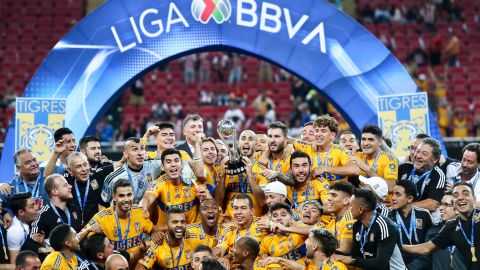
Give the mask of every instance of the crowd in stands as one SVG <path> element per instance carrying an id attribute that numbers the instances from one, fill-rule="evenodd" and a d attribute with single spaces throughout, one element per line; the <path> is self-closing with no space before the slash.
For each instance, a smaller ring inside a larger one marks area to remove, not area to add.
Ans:
<path id="1" fill-rule="evenodd" d="M 325 113 L 302 126 L 299 140 L 289 136 L 289 128 L 282 122 L 274 121 L 267 125 L 266 134 L 243 129 L 234 148 L 224 141 L 207 136 L 204 119 L 199 114 L 187 114 L 179 131 L 187 138 L 184 143 L 177 145 L 176 127 L 171 122 L 160 122 L 148 127 L 143 135 L 123 139 L 123 158 L 113 162 L 102 154 L 98 136 L 85 136 L 78 141 L 69 128 L 60 128 L 54 132 L 55 148 L 49 160 L 39 164 L 31 149 L 20 149 L 12 157 L 19 172 L 13 179 L 0 184 L 0 263 L 15 265 L 17 269 L 130 269 L 319 269 L 323 270 L 336 269 L 480 269 L 480 239 L 478 235 L 480 214 L 478 210 L 480 191 L 480 143 L 472 143 L 465 146 L 460 160 L 444 157 L 439 142 L 425 134 L 419 134 L 411 140 L 410 154 L 405 157 L 395 156 L 382 136 L 382 130 L 376 125 L 364 125 L 360 139 L 349 131 L 343 131 L 335 118 Z M 155 144 L 155 148 L 148 149 L 149 140 Z"/>

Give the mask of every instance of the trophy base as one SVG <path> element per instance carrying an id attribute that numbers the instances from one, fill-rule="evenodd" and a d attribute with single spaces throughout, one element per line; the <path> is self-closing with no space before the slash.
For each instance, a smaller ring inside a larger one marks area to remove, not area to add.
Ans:
<path id="1" fill-rule="evenodd" d="M 241 174 L 246 172 L 246 167 L 242 160 L 238 161 L 234 161 L 234 162 L 229 161 L 227 164 L 227 167 L 226 171 L 225 171 L 227 175 L 236 175 Z"/>

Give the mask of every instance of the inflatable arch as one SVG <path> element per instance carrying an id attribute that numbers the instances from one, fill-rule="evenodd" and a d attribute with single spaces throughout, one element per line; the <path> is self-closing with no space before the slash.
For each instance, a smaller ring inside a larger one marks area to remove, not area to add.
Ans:
<path id="1" fill-rule="evenodd" d="M 417 92 L 416 85 L 402 65 L 381 42 L 354 20 L 325 1 L 313 0 L 292 1 L 285 0 L 110 0 L 82 20 L 57 43 L 33 77 L 22 96 L 29 97 L 67 98 L 65 125 L 74 131 L 78 139 L 82 137 L 109 106 L 109 102 L 114 100 L 130 83 L 158 65 L 175 58 L 198 51 L 215 50 L 235 50 L 267 60 L 297 75 L 315 86 L 328 100 L 334 104 L 357 133 L 366 123 L 377 123 L 376 96 Z M 2 182 L 13 176 L 14 125 L 9 128 L 1 162 Z M 436 123 L 431 123 L 430 128 L 433 134 L 438 134 Z"/>

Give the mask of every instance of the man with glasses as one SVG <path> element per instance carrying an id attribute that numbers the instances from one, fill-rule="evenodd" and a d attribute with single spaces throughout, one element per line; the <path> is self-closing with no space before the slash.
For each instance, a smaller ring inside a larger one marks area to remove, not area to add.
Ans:
<path id="1" fill-rule="evenodd" d="M 467 269 L 463 261 L 463 257 L 455 246 L 451 246 L 446 249 L 439 249 L 432 254 L 432 269 L 445 270 L 450 270 L 454 269 L 461 270 L 465 270 Z M 433 227 L 429 230 L 425 239 L 429 240 L 436 236 L 445 225 L 448 221 L 457 219 L 458 214 L 455 212 L 454 199 L 452 192 L 446 192 L 441 201 L 439 208 L 441 216 L 442 221 L 437 225 Z"/>

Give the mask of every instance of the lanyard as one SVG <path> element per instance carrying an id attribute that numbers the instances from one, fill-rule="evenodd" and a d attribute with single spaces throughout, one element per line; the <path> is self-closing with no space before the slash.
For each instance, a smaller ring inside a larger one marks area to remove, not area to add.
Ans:
<path id="1" fill-rule="evenodd" d="M 40 186 L 39 182 L 41 181 L 41 174 L 40 172 L 31 191 L 29 191 L 28 187 L 25 180 L 22 178 L 20 178 L 17 180 L 22 182 L 24 187 L 24 192 L 30 192 L 32 193 L 32 197 L 35 198 L 39 196 L 40 190 Z M 16 191 L 16 193 L 17 193 L 21 192 L 19 190 L 18 183 L 15 187 Z"/>
<path id="2" fill-rule="evenodd" d="M 250 230 L 253 223 L 253 220 L 252 222 L 248 228 L 244 237 L 249 237 L 250 235 Z M 240 237 L 241 239 L 240 231 L 237 227 L 236 237 L 235 241 L 239 239 Z"/>
<path id="3" fill-rule="evenodd" d="M 93 261 L 89 261 L 89 265 L 91 265 L 95 270 L 99 270 L 99 269 Z"/>
<path id="4" fill-rule="evenodd" d="M 120 223 L 116 209 L 115 207 L 114 210 L 114 214 L 117 226 L 117 230 L 118 234 L 119 242 L 122 242 L 122 238 L 125 239 L 129 238 L 128 237 L 130 227 L 131 217 L 131 212 L 129 211 L 127 215 L 128 216 L 127 219 L 128 220 L 126 229 L 125 238 L 122 237 L 122 230 L 120 224 Z"/>
<path id="5" fill-rule="evenodd" d="M 396 216 L 397 226 L 400 231 L 400 240 L 403 245 L 403 237 L 402 230 L 407 236 L 408 242 L 409 240 L 410 245 L 412 245 L 412 233 L 414 234 L 416 243 L 419 243 L 419 241 L 416 229 L 416 217 L 414 208 L 412 207 L 411 211 L 411 215 L 409 227 L 409 230 L 407 231 L 406 227 L 399 213 L 399 211 L 396 212 Z"/>
<path id="6" fill-rule="evenodd" d="M 364 227 L 363 223 L 361 226 L 360 233 L 360 241 L 359 239 L 361 253 L 365 256 L 364 251 L 364 247 L 368 239 L 367 239 L 371 229 L 373 227 L 375 219 L 376 219 L 377 215 L 377 213 L 375 212 L 370 221 L 368 229 L 364 235 Z"/>
<path id="7" fill-rule="evenodd" d="M 381 153 L 381 152 L 379 149 L 378 152 L 374 160 L 370 169 L 371 169 L 371 171 L 375 172 L 375 171 L 377 167 L 377 162 Z M 368 165 L 368 161 L 366 160 L 367 165 Z"/>
<path id="8" fill-rule="evenodd" d="M 18 220 L 21 226 L 24 233 L 24 243 L 25 241 L 28 237 L 28 232 L 24 227 L 23 222 L 20 220 Z"/>
<path id="9" fill-rule="evenodd" d="M 326 154 L 324 159 L 323 162 L 321 161 L 320 156 L 320 152 L 317 153 L 317 163 L 318 167 L 323 167 L 321 166 L 325 167 L 327 164 L 327 160 L 329 155 L 330 155 L 332 148 L 333 147 L 330 147 Z"/>
<path id="10" fill-rule="evenodd" d="M 461 224 L 460 219 L 458 219 L 458 223 L 461 231 L 462 231 L 464 237 L 468 245 L 470 245 L 472 248 L 474 245 L 474 224 L 475 222 L 474 217 L 477 211 L 477 209 L 475 208 L 472 215 L 471 222 L 471 233 L 470 238 L 467 238 L 466 234 Z M 474 255 L 473 253 L 472 255 Z"/>
<path id="11" fill-rule="evenodd" d="M 78 255 L 74 253 L 74 255 L 77 259 L 77 268 L 80 268 L 83 262 L 83 261 Z M 73 268 L 68 260 L 66 256 L 63 252 L 60 252 L 61 254 L 64 258 L 66 262 L 69 267 L 69 269 L 73 270 Z"/>
<path id="12" fill-rule="evenodd" d="M 297 189 L 294 189 L 293 194 L 293 201 L 295 208 L 298 208 L 298 193 Z M 310 181 L 308 181 L 305 193 L 305 197 L 306 197 L 304 201 L 309 201 L 309 195 Z"/>
<path id="13" fill-rule="evenodd" d="M 470 182 L 472 186 L 474 191 L 475 191 L 475 189 L 478 179 L 479 181 L 480 176 L 480 172 L 477 171 L 477 172 L 474 179 L 472 180 L 470 180 Z"/>
<path id="14" fill-rule="evenodd" d="M 184 244 L 184 240 L 182 238 L 182 242 L 181 244 L 179 253 L 176 259 L 175 259 L 172 247 L 171 248 L 170 239 L 168 235 L 167 234 L 166 240 L 170 250 L 172 260 L 173 268 L 175 268 L 176 269 L 179 265 L 182 253 L 183 253 Z M 175 263 L 176 261 L 176 265 Z"/>
<path id="15" fill-rule="evenodd" d="M 273 170 L 273 163 L 274 165 L 273 157 L 270 157 L 269 168 L 271 170 Z M 279 171 L 281 167 L 281 164 L 282 166 L 280 159 L 276 166 L 275 171 L 282 172 L 280 171 Z"/>
<path id="16" fill-rule="evenodd" d="M 7 252 L 7 250 L 4 236 L 3 231 L 0 227 L 0 238 L 1 244 L 3 248 L 4 256 L 5 260 L 7 260 L 8 262 L 9 258 Z"/>
<path id="17" fill-rule="evenodd" d="M 202 233 L 201 237 L 199 238 L 202 239 L 207 239 L 207 235 L 203 227 L 203 224 L 200 225 L 200 226 Z M 214 243 L 215 245 L 215 240 L 217 240 L 217 242 L 219 238 L 218 237 L 218 233 L 219 229 L 217 228 L 215 235 L 215 238 Z M 209 241 L 208 242 L 209 244 Z"/>
<path id="18" fill-rule="evenodd" d="M 62 222 L 65 223 L 58 211 L 55 205 L 51 202 L 50 201 L 50 206 L 51 206 L 55 213 Z M 71 220 L 70 213 L 68 209 L 68 207 L 66 207 L 64 212 L 67 217 L 67 224 L 71 226 Z"/>
<path id="19" fill-rule="evenodd" d="M 248 175 L 247 175 L 243 173 L 238 175 L 239 185 L 240 193 L 248 193 Z M 244 175 L 245 177 L 245 181 L 243 181 Z"/>
<path id="20" fill-rule="evenodd" d="M 86 185 L 83 202 L 82 204 L 81 195 L 78 186 L 77 182 L 75 179 L 74 182 L 75 190 L 78 203 L 79 203 L 80 209 L 82 212 L 82 217 L 85 210 L 86 204 L 88 196 L 90 184 L 90 178 L 89 178 Z"/>
<path id="21" fill-rule="evenodd" d="M 413 168 L 409 176 L 409 180 L 414 182 L 417 186 L 417 183 L 421 181 L 422 183 L 422 187 L 419 194 L 417 194 L 418 196 L 418 200 L 421 198 L 424 192 L 426 186 L 426 182 L 425 180 L 429 178 L 433 168 L 432 169 L 428 171 L 423 173 L 421 176 L 417 177 L 415 175 L 415 168 Z"/>
<path id="22" fill-rule="evenodd" d="M 142 165 L 141 175 L 139 179 L 138 178 L 137 190 L 133 190 L 136 195 L 134 196 L 136 196 L 141 193 L 139 193 L 142 187 L 142 183 L 145 177 L 144 168 Z M 131 174 L 131 170 L 129 168 L 127 164 L 124 165 L 125 170 L 127 173 L 128 178 L 130 183 L 131 183 L 133 189 L 134 186 L 133 183 L 133 179 Z"/>

